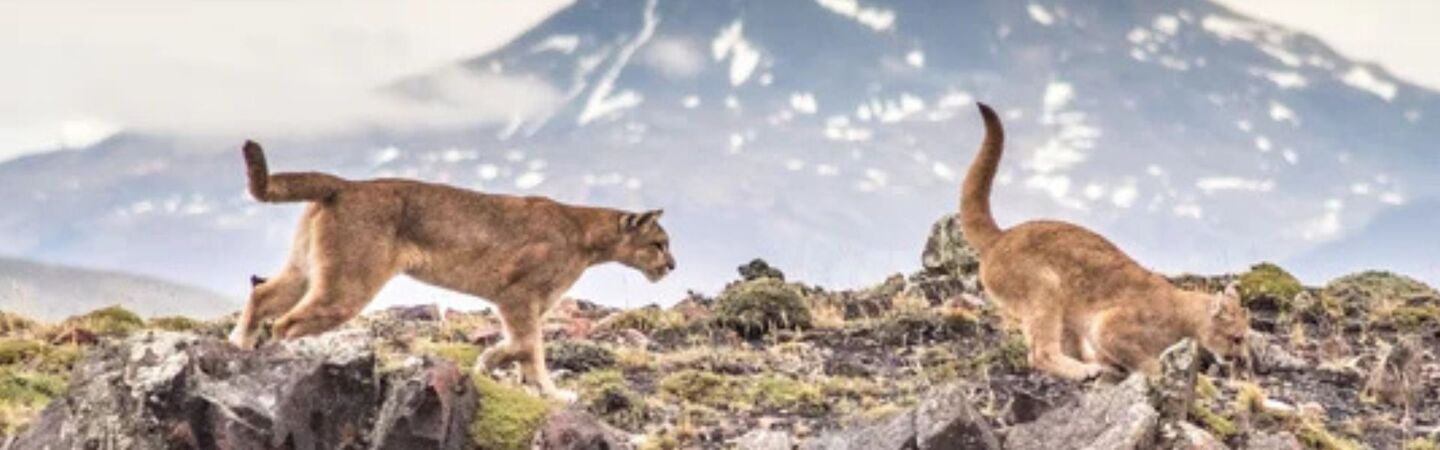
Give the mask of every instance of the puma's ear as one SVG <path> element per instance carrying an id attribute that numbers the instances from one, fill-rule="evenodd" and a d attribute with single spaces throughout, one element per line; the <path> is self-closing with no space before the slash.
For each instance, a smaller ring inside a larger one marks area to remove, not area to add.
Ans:
<path id="1" fill-rule="evenodd" d="M 627 213 L 622 216 L 621 221 L 621 228 L 625 231 L 633 231 L 651 223 L 656 222 L 663 213 L 663 210 L 653 210 L 642 213 Z"/>
<path id="2" fill-rule="evenodd" d="M 1241 297 L 1239 290 L 1239 282 L 1233 281 L 1226 285 L 1223 294 L 1224 296 L 1236 299 L 1240 299 Z"/>

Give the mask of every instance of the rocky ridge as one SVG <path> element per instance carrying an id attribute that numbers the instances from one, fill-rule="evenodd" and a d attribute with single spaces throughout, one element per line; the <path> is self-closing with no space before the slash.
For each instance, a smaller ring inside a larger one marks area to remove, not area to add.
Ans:
<path id="1" fill-rule="evenodd" d="M 399 308 L 368 315 L 326 335 L 239 352 L 222 341 L 229 322 L 167 318 L 145 321 L 116 307 L 50 325 L 0 314 L 0 449 L 59 448 L 695 448 L 802 449 L 1085 448 L 1435 448 L 1440 427 L 1440 294 L 1415 280 L 1381 271 L 1338 278 L 1322 287 L 1305 287 L 1278 266 L 1263 263 L 1240 275 L 1173 277 L 1174 283 L 1191 289 L 1216 290 L 1237 281 L 1254 320 L 1250 364 L 1224 368 L 1187 341 L 1165 353 L 1165 376 L 1084 383 L 1063 382 L 1029 370 L 1024 344 L 985 301 L 975 274 L 977 264 L 950 216 L 935 223 L 919 273 L 894 276 L 865 290 L 833 291 L 784 278 L 783 271 L 758 260 L 739 267 L 740 277 L 714 298 L 694 293 L 673 306 L 619 310 L 567 299 L 547 321 L 548 359 L 559 383 L 581 395 L 573 406 L 548 403 L 523 390 L 514 372 L 478 375 L 466 371 L 483 347 L 499 341 L 499 321 L 491 312 L 464 313 L 429 307 Z"/>

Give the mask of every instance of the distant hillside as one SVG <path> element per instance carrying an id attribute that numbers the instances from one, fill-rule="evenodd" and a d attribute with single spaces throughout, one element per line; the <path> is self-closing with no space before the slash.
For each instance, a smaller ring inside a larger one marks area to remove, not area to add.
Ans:
<path id="1" fill-rule="evenodd" d="M 42 320 L 59 320 L 71 315 L 116 304 L 120 304 L 144 316 L 175 315 L 211 318 L 239 309 L 239 302 L 208 290 L 138 275 L 51 265 L 18 259 L 0 258 L 0 310 L 16 312 Z"/>

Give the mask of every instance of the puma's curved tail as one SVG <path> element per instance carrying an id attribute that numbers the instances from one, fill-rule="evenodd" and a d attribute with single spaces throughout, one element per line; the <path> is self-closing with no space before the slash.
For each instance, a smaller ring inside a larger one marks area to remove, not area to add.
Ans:
<path id="1" fill-rule="evenodd" d="M 258 144 L 252 141 L 246 141 L 243 148 L 243 153 L 247 168 L 248 184 L 249 191 L 254 198 L 263 202 L 282 202 L 321 201 L 329 199 L 349 182 L 333 175 L 313 172 L 301 172 L 269 174 L 263 150 Z"/>
<path id="2" fill-rule="evenodd" d="M 963 183 L 960 201 L 960 212 L 961 228 L 968 243 L 983 255 L 999 237 L 1003 233 L 992 216 L 989 200 L 993 179 L 995 175 L 1003 152 L 1004 131 L 998 115 L 987 105 L 982 102 L 977 104 L 985 125 L 985 135 L 975 158 L 969 168 Z"/>

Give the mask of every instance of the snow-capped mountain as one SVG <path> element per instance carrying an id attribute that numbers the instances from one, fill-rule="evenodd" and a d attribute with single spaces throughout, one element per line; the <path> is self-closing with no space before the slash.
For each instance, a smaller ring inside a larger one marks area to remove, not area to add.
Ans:
<path id="1" fill-rule="evenodd" d="M 1438 281 L 1437 268 L 1379 254 L 1353 261 L 1316 261 L 1318 246 L 1364 233 L 1372 216 L 1439 195 L 1439 96 L 1374 66 L 1349 60 L 1312 37 L 1239 15 L 1210 2 L 1178 0 L 984 1 L 729 0 L 580 0 L 494 52 L 378 88 L 405 102 L 444 105 L 466 95 L 469 84 L 494 79 L 523 80 L 557 99 L 554 108 L 501 123 L 419 131 L 374 126 L 365 131 L 318 138 L 265 138 L 274 169 L 321 169 L 356 177 L 404 175 L 490 191 L 543 194 L 566 201 L 632 208 L 664 207 L 681 270 L 657 288 L 616 268 L 588 277 L 575 293 L 613 303 L 675 300 L 685 288 L 716 289 L 742 260 L 762 256 L 801 279 L 839 286 L 871 282 L 890 272 L 914 269 L 929 223 L 957 206 L 958 183 L 981 135 L 972 102 L 982 99 L 1003 112 L 1010 138 L 993 202 L 1002 225 L 1038 217 L 1062 217 L 1099 230 L 1142 261 L 1161 270 L 1207 272 L 1239 269 L 1258 260 L 1288 261 L 1309 282 L 1374 264 Z M 13 188 L 0 192 L 0 253 L 113 267 L 190 280 L 227 292 L 244 292 L 246 274 L 275 267 L 283 256 L 297 208 L 258 205 L 244 197 L 237 141 L 131 133 L 82 150 L 32 156 L 0 165 L 0 179 Z M 1418 236 L 1377 236 L 1396 241 L 1427 239 Z"/>

